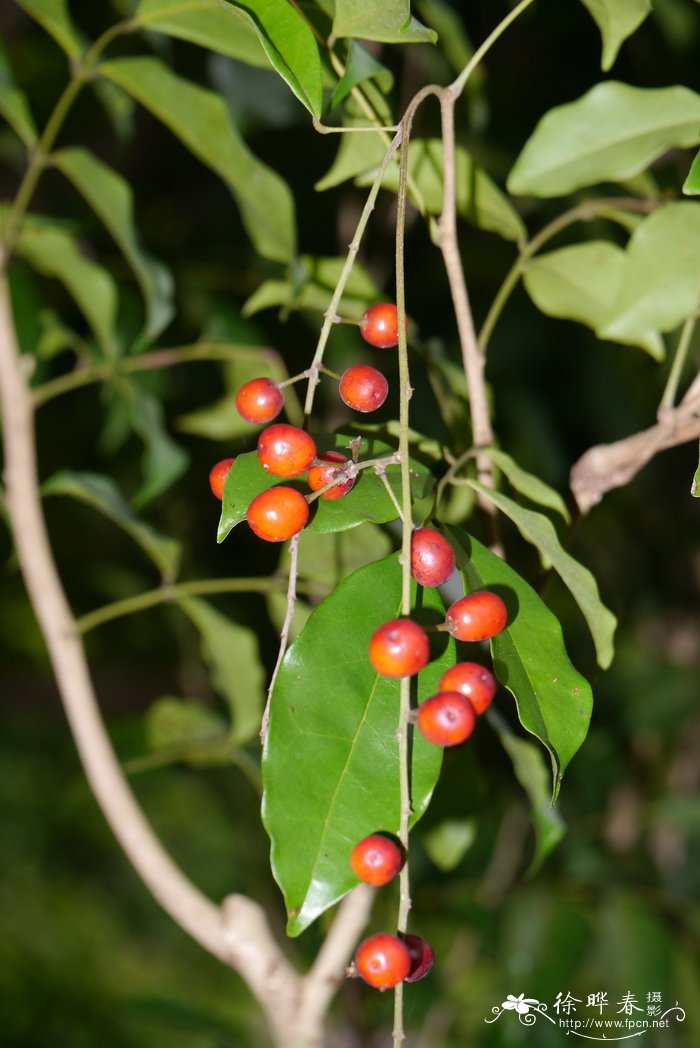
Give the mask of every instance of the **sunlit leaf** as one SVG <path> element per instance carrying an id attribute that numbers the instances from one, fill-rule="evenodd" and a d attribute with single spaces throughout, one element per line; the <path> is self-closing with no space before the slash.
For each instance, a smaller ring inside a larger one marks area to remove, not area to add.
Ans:
<path id="1" fill-rule="evenodd" d="M 373 0 L 336 0 L 333 27 L 333 34 L 338 37 L 352 37 L 389 43 L 434 43 L 437 38 L 435 32 L 427 28 L 411 16 L 410 0 L 384 0 L 380 5 Z"/>
<path id="2" fill-rule="evenodd" d="M 614 63 L 621 45 L 641 24 L 651 12 L 651 0 L 582 0 L 599 27 L 603 44 L 602 69 L 608 71 Z"/>
<path id="3" fill-rule="evenodd" d="M 14 0 L 53 37 L 69 58 L 75 58 L 80 54 L 81 49 L 77 34 L 69 15 L 67 0 Z"/>

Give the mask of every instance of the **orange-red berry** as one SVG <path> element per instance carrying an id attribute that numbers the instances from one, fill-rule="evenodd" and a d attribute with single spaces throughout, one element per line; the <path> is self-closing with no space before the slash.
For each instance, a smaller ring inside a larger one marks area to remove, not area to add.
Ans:
<path id="1" fill-rule="evenodd" d="M 411 969 L 411 959 L 408 947 L 396 936 L 385 933 L 378 933 L 364 940 L 356 950 L 354 961 L 357 972 L 370 986 L 382 990 L 390 989 L 405 979 Z"/>
<path id="2" fill-rule="evenodd" d="M 444 747 L 458 745 L 467 739 L 474 729 L 476 721 L 476 714 L 469 700 L 460 693 L 455 691 L 439 692 L 426 700 L 418 707 L 416 720 L 419 731 L 428 742 Z"/>
<path id="3" fill-rule="evenodd" d="M 455 568 L 455 555 L 451 546 L 441 534 L 432 528 L 422 527 L 414 530 L 411 539 L 411 573 L 413 577 L 420 585 L 432 587 L 441 585 L 449 578 Z"/>
<path id="4" fill-rule="evenodd" d="M 303 529 L 308 519 L 309 507 L 303 495 L 296 489 L 284 486 L 276 486 L 260 493 L 249 504 L 246 515 L 249 526 L 259 538 L 272 542 L 285 541 Z"/>
<path id="5" fill-rule="evenodd" d="M 294 477 L 306 471 L 316 456 L 316 446 L 312 437 L 305 431 L 295 426 L 282 423 L 267 427 L 259 436 L 257 447 L 258 458 L 262 467 L 276 476 L 285 477 Z"/>
<path id="6" fill-rule="evenodd" d="M 339 394 L 344 403 L 351 408 L 363 413 L 369 413 L 380 407 L 386 399 L 388 392 L 388 382 L 384 375 L 376 369 L 367 365 L 356 365 L 347 369 L 342 376 L 339 383 Z"/>
<path id="7" fill-rule="evenodd" d="M 491 703 L 496 690 L 496 682 L 492 674 L 488 669 L 476 662 L 461 662 L 453 666 L 444 673 L 439 680 L 439 691 L 458 691 L 469 700 L 477 714 L 483 713 Z"/>
<path id="8" fill-rule="evenodd" d="M 507 622 L 507 609 L 502 599 L 496 594 L 490 591 L 477 591 L 457 600 L 449 607 L 446 617 L 447 628 L 454 638 L 464 641 L 479 641 L 491 638 L 503 630 Z"/>
<path id="9" fill-rule="evenodd" d="M 433 967 L 434 959 L 434 951 L 428 942 L 420 936 L 413 934 L 404 934 L 402 938 L 409 951 L 411 962 L 410 970 L 404 981 L 410 983 L 418 981 L 425 977 Z"/>
<path id="10" fill-rule="evenodd" d="M 257 424 L 264 424 L 277 417 L 282 409 L 284 402 L 283 395 L 279 386 L 269 378 L 261 377 L 252 380 L 243 385 L 238 391 L 235 402 L 238 412 L 246 421 Z"/>
<path id="11" fill-rule="evenodd" d="M 399 678 L 416 674 L 425 666 L 429 658 L 429 646 L 427 634 L 418 624 L 406 618 L 387 621 L 372 634 L 369 646 L 369 658 L 372 665 L 379 674 L 393 678 Z"/>
<path id="12" fill-rule="evenodd" d="M 350 864 L 353 871 L 358 878 L 364 882 L 373 886 L 382 886 L 388 883 L 399 871 L 403 862 L 403 853 L 399 842 L 390 836 L 378 833 L 370 835 L 356 844 L 350 855 Z"/>
<path id="13" fill-rule="evenodd" d="M 309 468 L 306 480 L 313 491 L 318 491 L 333 480 L 339 471 L 340 467 L 348 462 L 347 457 L 339 452 L 331 450 L 318 455 L 318 462 Z M 347 478 L 322 493 L 319 498 L 334 500 L 341 498 L 352 488 L 355 482 L 354 478 Z"/>
<path id="14" fill-rule="evenodd" d="M 360 321 L 360 331 L 366 342 L 377 348 L 388 348 L 398 345 L 398 317 L 396 305 L 389 303 L 379 303 L 367 308 Z M 408 323 L 406 317 L 406 328 Z"/>
<path id="15" fill-rule="evenodd" d="M 209 472 L 209 482 L 212 493 L 221 501 L 223 498 L 223 489 L 226 478 L 235 460 L 234 458 L 226 458 L 216 463 Z"/>

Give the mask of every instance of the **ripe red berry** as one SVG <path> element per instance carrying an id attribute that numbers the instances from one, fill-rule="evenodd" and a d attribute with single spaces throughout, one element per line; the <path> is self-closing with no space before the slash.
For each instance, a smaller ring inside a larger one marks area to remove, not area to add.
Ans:
<path id="1" fill-rule="evenodd" d="M 413 530 L 411 541 L 411 573 L 413 577 L 420 585 L 433 587 L 443 584 L 453 572 L 455 565 L 455 554 L 447 540 L 438 532 L 430 528 L 424 527 Z"/>
<path id="2" fill-rule="evenodd" d="M 383 676 L 398 678 L 416 674 L 425 666 L 429 658 L 429 645 L 426 633 L 418 624 L 406 618 L 387 621 L 372 634 L 369 646 L 369 659 L 375 670 Z"/>
<path id="3" fill-rule="evenodd" d="M 258 537 L 267 541 L 276 542 L 285 541 L 300 531 L 306 524 L 309 513 L 308 503 L 302 494 L 295 489 L 284 486 L 278 486 L 266 490 L 257 495 L 249 504 L 246 515 L 249 526 Z"/>
<path id="4" fill-rule="evenodd" d="M 447 611 L 446 622 L 449 632 L 457 639 L 464 641 L 479 641 L 493 637 L 505 628 L 507 621 L 507 610 L 503 601 L 498 595 L 490 591 L 478 591 L 461 598 L 452 604 Z"/>
<path id="5" fill-rule="evenodd" d="M 434 959 L 434 951 L 428 942 L 420 936 L 413 934 L 404 934 L 403 940 L 409 951 L 411 962 L 410 970 L 404 981 L 410 983 L 418 981 L 425 977 L 433 967 Z"/>
<path id="6" fill-rule="evenodd" d="M 342 376 L 339 385 L 339 394 L 344 403 L 351 408 L 363 413 L 369 413 L 380 407 L 386 399 L 388 392 L 388 382 L 384 375 L 374 368 L 366 365 L 356 365 L 347 369 Z"/>
<path id="7" fill-rule="evenodd" d="M 246 421 L 257 424 L 265 424 L 275 418 L 281 412 L 284 402 L 283 395 L 279 386 L 269 378 L 261 377 L 252 380 L 243 385 L 238 391 L 235 402 L 238 412 Z"/>
<path id="8" fill-rule="evenodd" d="M 364 940 L 356 950 L 354 961 L 356 970 L 363 980 L 373 987 L 382 990 L 390 989 L 403 981 L 410 972 L 411 960 L 408 947 L 396 936 L 385 933 L 378 933 Z"/>
<path id="9" fill-rule="evenodd" d="M 389 348 L 398 344 L 398 322 L 397 307 L 390 303 L 379 303 L 367 308 L 360 321 L 360 330 L 363 338 L 371 345 L 377 348 Z M 408 323 L 406 318 L 406 328 Z"/>
<path id="10" fill-rule="evenodd" d="M 307 481 L 313 491 L 318 491 L 333 480 L 339 470 L 339 466 L 347 463 L 349 459 L 341 453 L 331 450 L 318 455 L 319 464 L 314 465 L 308 470 Z M 330 488 L 321 494 L 319 498 L 334 500 L 341 498 L 352 488 L 355 482 L 355 478 L 348 478 Z"/>
<path id="11" fill-rule="evenodd" d="M 294 477 L 306 471 L 316 456 L 316 446 L 312 437 L 305 431 L 295 426 L 282 423 L 267 427 L 259 436 L 257 447 L 258 458 L 262 467 L 276 476 L 287 477 Z"/>
<path id="12" fill-rule="evenodd" d="M 445 672 L 439 680 L 439 691 L 458 691 L 468 699 L 477 714 L 483 713 L 491 703 L 496 690 L 496 682 L 490 671 L 478 663 L 472 662 L 462 662 L 456 664 Z"/>
<path id="13" fill-rule="evenodd" d="M 213 493 L 219 500 L 223 500 L 223 489 L 225 480 L 235 459 L 233 458 L 226 458 L 216 463 L 209 472 L 209 481 L 210 487 Z"/>
<path id="14" fill-rule="evenodd" d="M 400 845 L 394 838 L 381 834 L 372 834 L 356 844 L 351 853 L 350 864 L 355 875 L 364 882 L 373 886 L 382 886 L 388 883 L 399 871 L 403 862 L 403 853 Z"/>
<path id="15" fill-rule="evenodd" d="M 451 691 L 443 691 L 427 699 L 418 707 L 416 720 L 419 731 L 428 742 L 441 746 L 451 746 L 461 744 L 472 732 L 476 722 L 476 715 L 470 701 L 459 692 Z"/>

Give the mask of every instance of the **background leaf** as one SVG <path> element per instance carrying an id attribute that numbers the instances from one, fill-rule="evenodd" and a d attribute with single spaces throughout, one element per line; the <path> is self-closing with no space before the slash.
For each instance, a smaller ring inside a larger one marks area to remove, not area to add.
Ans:
<path id="1" fill-rule="evenodd" d="M 293 277 L 286 280 L 267 280 L 252 294 L 243 307 L 243 314 L 247 317 L 267 308 L 281 306 L 288 311 L 311 309 L 325 313 L 345 263 L 345 258 L 327 257 L 317 257 L 305 255 L 298 260 Z M 344 317 L 359 318 L 368 306 L 380 297 L 380 291 L 375 281 L 361 264 L 355 262 L 339 304 L 339 311 Z"/>
<path id="2" fill-rule="evenodd" d="M 700 195 L 700 152 L 695 157 L 683 186 L 683 192 L 688 195 Z"/>
<path id="3" fill-rule="evenodd" d="M 394 78 L 390 70 L 375 59 L 368 50 L 363 47 L 355 40 L 351 40 L 349 46 L 343 74 L 335 88 L 327 108 L 331 111 L 344 100 L 353 88 L 369 80 L 375 80 L 385 96 L 392 89 Z"/>
<path id="4" fill-rule="evenodd" d="M 385 621 L 397 617 L 401 604 L 401 572 L 397 554 L 355 571 L 318 606 L 285 657 L 273 693 L 270 722 L 263 758 L 263 820 L 272 842 L 273 873 L 285 896 L 289 934 L 298 935 L 318 916 L 358 883 L 348 864 L 352 845 L 375 829 L 396 833 L 399 823 L 398 753 L 395 736 L 399 703 L 399 681 L 378 677 L 368 660 L 367 647 L 372 632 Z M 441 768 L 442 752 L 414 732 L 412 752 L 412 802 L 415 822 L 425 811 Z M 439 676 L 454 659 L 452 642 L 418 675 L 417 692 L 419 700 L 435 692 Z M 445 614 L 439 597 L 433 590 L 424 590 L 423 611 L 438 622 Z"/>
<path id="5" fill-rule="evenodd" d="M 218 713 L 198 700 L 173 697 L 162 697 L 150 706 L 144 718 L 144 726 L 147 744 L 150 750 L 172 761 L 182 761 L 195 769 L 230 764 L 233 746 L 228 725 Z"/>
<path id="6" fill-rule="evenodd" d="M 651 0 L 581 0 L 589 11 L 600 29 L 603 44 L 602 69 L 608 71 L 614 63 L 621 45 L 641 24 L 651 12 Z"/>
<path id="7" fill-rule="evenodd" d="M 408 43 L 435 42 L 437 38 L 435 33 L 410 16 L 410 0 L 384 0 L 380 6 L 373 0 L 336 0 L 333 27 L 333 34 L 338 37 L 352 37 L 389 43 Z"/>
<path id="8" fill-rule="evenodd" d="M 134 17 L 140 28 L 166 34 L 201 46 L 256 67 L 269 68 L 269 61 L 255 29 L 246 13 L 233 5 L 216 0 L 197 0 L 196 6 L 190 5 L 189 9 L 179 0 L 141 0 Z"/>
<path id="9" fill-rule="evenodd" d="M 28 148 L 33 147 L 37 140 L 37 133 L 32 114 L 25 94 L 17 88 L 13 81 L 10 69 L 1 42 L 0 44 L 0 114 Z"/>
<path id="10" fill-rule="evenodd" d="M 553 510 L 562 516 L 565 521 L 569 521 L 570 517 L 566 504 L 558 492 L 539 478 L 521 467 L 511 456 L 499 449 L 486 449 L 486 453 L 515 489 L 532 501 Z"/>
<path id="11" fill-rule="evenodd" d="M 21 7 L 51 35 L 70 58 L 75 58 L 80 54 L 81 49 L 78 37 L 69 15 L 68 10 L 67 0 L 14 0 Z"/>

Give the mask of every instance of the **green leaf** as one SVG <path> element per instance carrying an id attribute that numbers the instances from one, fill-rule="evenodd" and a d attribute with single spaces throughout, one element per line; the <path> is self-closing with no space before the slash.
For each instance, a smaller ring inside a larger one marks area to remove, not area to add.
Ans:
<path id="1" fill-rule="evenodd" d="M 551 509 L 558 513 L 569 523 L 570 517 L 566 504 L 558 492 L 539 478 L 519 466 L 512 457 L 497 449 L 485 449 L 485 453 L 505 476 L 513 487 L 532 501 Z"/>
<path id="2" fill-rule="evenodd" d="M 263 821 L 272 840 L 272 871 L 284 894 L 288 916 L 288 934 L 295 936 L 358 883 L 349 866 L 349 853 L 354 843 L 375 830 L 396 833 L 401 818 L 397 737 L 400 682 L 377 676 L 368 660 L 367 648 L 371 633 L 383 623 L 398 616 L 401 605 L 401 571 L 397 554 L 355 571 L 317 607 L 283 661 L 272 697 L 270 722 L 263 755 Z M 439 774 L 443 752 L 414 732 L 412 750 L 412 806 L 414 823 L 424 814 Z M 435 692 L 440 675 L 455 659 L 452 641 L 417 677 L 418 700 Z M 435 591 L 424 590 L 422 614 L 436 622 L 444 618 L 444 609 Z"/>
<path id="3" fill-rule="evenodd" d="M 345 263 L 345 258 L 302 256 L 293 280 L 270 280 L 263 283 L 245 303 L 242 313 L 246 318 L 266 308 L 281 306 L 288 310 L 310 309 L 325 312 L 329 304 Z M 360 263 L 355 262 L 339 304 L 339 311 L 344 317 L 359 318 L 370 304 L 379 298 L 380 292 L 376 283 Z"/>
<path id="4" fill-rule="evenodd" d="M 475 165 L 466 150 L 458 146 L 455 151 L 455 172 L 458 215 L 480 228 L 495 232 L 509 240 L 519 240 L 526 236 L 525 226 L 508 199 L 486 173 Z M 409 146 L 409 171 L 421 192 L 427 213 L 431 215 L 441 215 L 443 207 L 443 149 L 441 139 L 413 139 Z M 390 165 L 383 180 L 383 186 L 398 192 L 399 171 L 396 165 Z M 356 179 L 357 184 L 362 186 L 371 185 L 376 172 L 365 172 Z M 409 197 L 415 200 L 409 186 Z"/>
<path id="5" fill-rule="evenodd" d="M 333 92 L 328 108 L 332 110 L 341 103 L 354 88 L 363 82 L 374 79 L 384 94 L 388 94 L 393 85 L 393 74 L 354 39 L 350 43 L 344 72 Z M 354 135 L 345 135 L 351 139 Z"/>
<path id="6" fill-rule="evenodd" d="M 306 529 L 301 534 L 298 551 L 298 573 L 300 578 L 312 580 L 329 591 L 337 586 L 348 575 L 368 562 L 383 559 L 391 552 L 392 544 L 388 535 L 380 527 L 366 523 L 359 527 L 330 534 L 314 532 Z M 285 550 L 283 565 L 289 557 Z"/>
<path id="7" fill-rule="evenodd" d="M 205 601 L 193 598 L 178 601 L 179 607 L 185 612 L 200 632 L 203 656 L 209 667 L 212 686 L 227 701 L 232 719 L 231 741 L 236 745 L 248 742 L 259 732 L 265 697 L 264 676 L 256 635 L 252 630 L 232 621 Z"/>
<path id="8" fill-rule="evenodd" d="M 134 17 L 139 27 L 182 39 L 256 67 L 269 68 L 269 61 L 250 18 L 241 10 L 220 0 L 195 0 L 185 5 L 181 0 L 141 0 Z"/>
<path id="9" fill-rule="evenodd" d="M 538 738 L 550 752 L 553 769 L 553 803 L 558 794 L 563 773 L 586 736 L 592 708 L 592 695 L 590 685 L 571 663 L 565 649 L 559 622 L 528 583 L 502 560 L 459 528 L 448 526 L 445 531 L 455 551 L 467 592 L 477 589 L 495 590 L 505 600 L 509 613 L 508 627 L 490 641 L 494 670 L 498 680 L 514 695 L 520 721 L 525 729 Z"/>
<path id="10" fill-rule="evenodd" d="M 124 179 L 91 153 L 83 148 L 69 148 L 53 154 L 52 161 L 73 184 L 103 223 L 119 247 L 133 271 L 143 294 L 146 306 L 146 321 L 141 342 L 152 342 L 168 324 L 174 313 L 172 277 L 166 268 L 149 257 L 140 246 L 133 213 L 133 195 L 130 187 Z"/>
<path id="11" fill-rule="evenodd" d="M 537 307 L 547 315 L 576 321 L 586 324 L 598 333 L 605 327 L 624 281 L 627 257 L 623 249 L 610 242 L 597 240 L 572 245 L 537 256 L 529 262 L 523 276 L 523 281 L 528 293 Z M 626 335 L 622 330 L 616 340 L 639 346 L 657 360 L 664 359 L 664 343 L 658 331 L 647 325 Z"/>
<path id="12" fill-rule="evenodd" d="M 687 195 L 700 195 L 700 152 L 695 157 L 683 186 L 683 192 Z"/>
<path id="13" fill-rule="evenodd" d="M 135 384 L 121 381 L 119 387 L 124 400 L 130 425 L 143 442 L 144 450 L 141 465 L 143 476 L 142 486 L 132 500 L 135 506 L 142 506 L 167 490 L 185 471 L 189 462 L 189 456 L 184 449 L 173 441 L 166 428 L 162 403 L 158 398 L 138 388 Z"/>
<path id="14" fill-rule="evenodd" d="M 64 470 L 54 474 L 42 485 L 42 493 L 47 496 L 60 495 L 72 497 L 89 505 L 110 519 L 132 537 L 157 567 L 164 581 L 171 582 L 177 578 L 181 555 L 180 543 L 157 532 L 151 525 L 140 519 L 123 497 L 113 480 L 109 477 L 97 474 Z"/>
<path id="15" fill-rule="evenodd" d="M 75 58 L 82 52 L 76 31 L 69 16 L 67 0 L 14 0 L 21 7 L 51 35 L 70 58 Z"/>
<path id="16" fill-rule="evenodd" d="M 554 108 L 542 118 L 516 161 L 507 182 L 509 192 L 544 197 L 564 195 L 577 189 L 604 181 L 624 181 L 639 173 L 670 148 L 697 145 L 700 140 L 700 96 L 687 88 L 679 86 L 649 89 L 633 87 L 616 81 L 607 81 L 597 85 L 575 102 Z"/>
<path id="17" fill-rule="evenodd" d="M 32 114 L 25 94 L 15 86 L 4 50 L 0 43 L 0 114 L 28 148 L 32 148 L 36 143 L 38 137 Z"/>
<path id="18" fill-rule="evenodd" d="M 382 523 L 397 519 L 397 510 L 384 485 L 373 469 L 365 469 L 358 474 L 354 487 L 339 500 L 316 499 L 316 509 L 306 530 L 327 533 L 345 530 L 366 521 Z M 237 456 L 226 478 L 217 541 L 222 542 L 236 525 L 245 519 L 247 507 L 258 493 L 279 484 L 290 484 L 307 491 L 300 477 L 290 481 L 273 476 L 260 466 L 256 451 Z M 411 459 L 411 489 L 414 500 L 421 499 L 432 488 L 433 478 L 424 465 Z M 359 455 L 360 461 L 395 454 L 395 448 L 372 438 L 361 440 Z M 353 438 L 343 434 L 316 436 L 316 442 L 320 451 L 333 449 L 344 450 Z M 400 499 L 401 483 L 399 465 L 386 466 L 387 479 L 396 497 Z"/>
<path id="19" fill-rule="evenodd" d="M 691 486 L 691 495 L 696 498 L 700 498 L 700 460 L 699 464 L 695 472 Z"/>
<path id="20" fill-rule="evenodd" d="M 695 310 L 700 262 L 700 207 L 696 202 L 682 201 L 663 205 L 641 222 L 632 235 L 627 246 L 623 280 L 613 305 L 598 332 L 599 336 L 620 341 L 630 341 L 649 329 L 665 332 L 674 330 Z"/>
<path id="21" fill-rule="evenodd" d="M 263 257 L 287 263 L 294 254 L 296 237 L 293 199 L 287 184 L 249 151 L 231 121 L 224 100 L 217 94 L 178 76 L 156 58 L 133 57 L 103 63 L 99 68 L 101 74 L 124 89 L 172 130 L 195 156 L 220 175 L 232 192 L 238 204 L 245 227 L 255 247 Z"/>
<path id="22" fill-rule="evenodd" d="M 197 700 L 163 697 L 151 705 L 145 715 L 144 724 L 147 746 L 153 751 L 174 761 L 179 760 L 195 768 L 203 768 L 231 764 L 233 747 L 228 726 L 216 712 Z"/>
<path id="23" fill-rule="evenodd" d="M 422 839 L 426 852 L 433 863 L 443 872 L 451 872 L 459 863 L 476 839 L 477 835 L 477 824 L 475 819 L 458 820 L 454 819 L 448 819 L 443 821 L 426 833 Z"/>
<path id="24" fill-rule="evenodd" d="M 380 135 L 376 132 L 340 134 L 340 143 L 333 163 L 328 171 L 315 185 L 316 191 L 323 191 L 341 184 L 364 173 L 372 171 L 376 173 L 386 153 L 386 146 Z"/>
<path id="25" fill-rule="evenodd" d="M 434 43 L 437 39 L 437 34 L 423 25 L 411 16 L 410 7 L 410 0 L 384 0 L 380 5 L 374 0 L 336 0 L 332 34 L 338 37 L 352 37 L 388 43 Z"/>
<path id="26" fill-rule="evenodd" d="M 641 24 L 651 11 L 651 0 L 581 0 L 599 26 L 603 44 L 602 69 L 608 71 L 614 63 L 621 45 Z"/>

